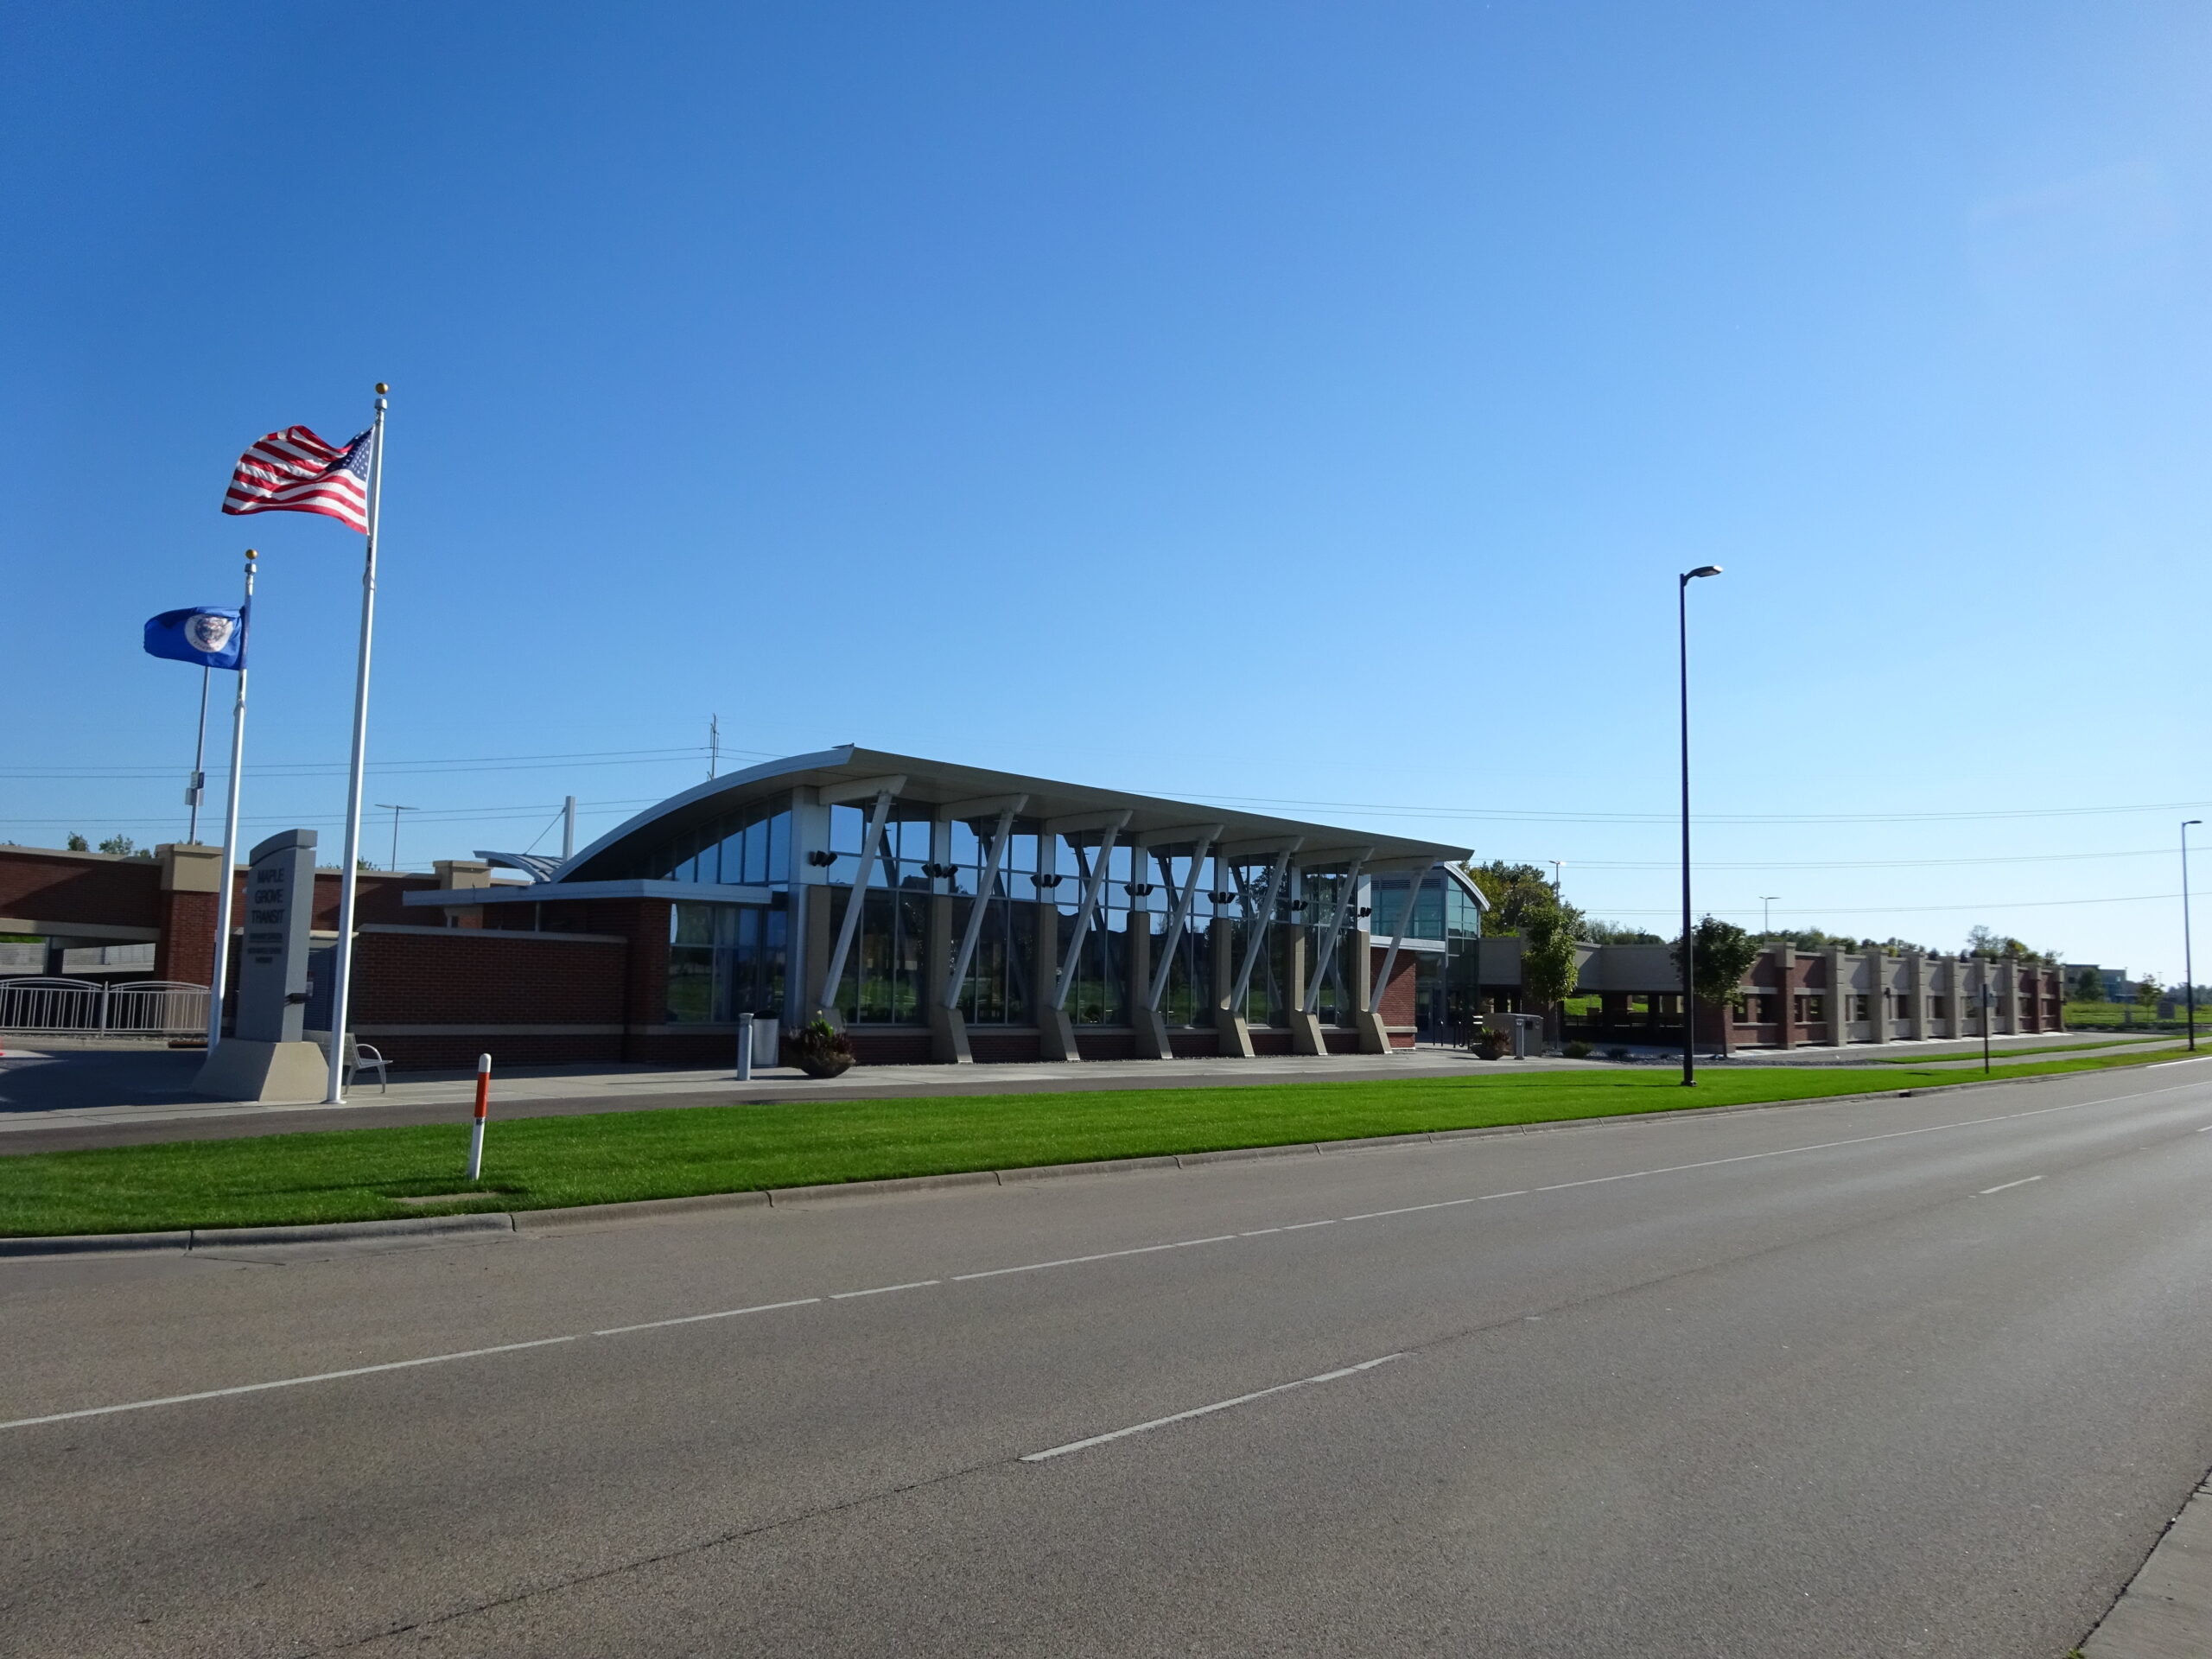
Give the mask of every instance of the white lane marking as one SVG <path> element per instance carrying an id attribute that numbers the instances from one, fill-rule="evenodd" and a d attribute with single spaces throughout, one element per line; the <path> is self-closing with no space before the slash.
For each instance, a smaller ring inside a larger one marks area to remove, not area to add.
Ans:
<path id="1" fill-rule="evenodd" d="M 2198 1129 L 2195 1132 L 2201 1134 L 2212 1132 L 2212 1124 L 2209 1124 Z"/>
<path id="2" fill-rule="evenodd" d="M 562 1336 L 348 1370 L 9 1421 L 0 1421 L 1 1430 L 188 1402 L 535 1348 L 576 1340 L 575 1336 Z M 1556 1191 L 1651 1174 L 1686 1171 L 1968 1127 L 2013 1121 L 2200 1088 L 2183 1084 L 2011 1113 L 1659 1168 L 1558 1185 L 1532 1191 Z M 1224 1235 L 953 1276 L 951 1283 L 1234 1240 L 1236 1236 Z M 807 1298 L 610 1328 L 589 1333 L 595 1337 L 607 1337 L 820 1303 L 822 1297 Z M 1336 1224 L 1335 1218 L 1284 1225 L 1284 1232 Z M 1483 1199 L 1528 1195 L 1532 1189 L 1480 1195 Z M 2212 1131 L 2211 1124 L 2196 1132 Z"/>
<path id="3" fill-rule="evenodd" d="M 1179 1422 L 1225 1410 L 1290 1390 L 1351 1376 L 1404 1357 L 1402 1353 L 1394 1353 L 1325 1373 L 1287 1382 L 1022 1456 L 1020 1462 L 1038 1463 Z"/>
<path id="4" fill-rule="evenodd" d="M 1238 1236 L 1248 1238 L 1279 1233 L 1284 1230 L 1281 1226 L 1255 1230 L 1251 1230 L 1242 1232 Z"/>
<path id="5" fill-rule="evenodd" d="M 414 1368 L 575 1341 L 575 1336 L 556 1337 L 335 1370 L 321 1373 L 88 1408 L 83 1408 L 0 1422 L 1 1430 L 129 1412 Z"/>
<path id="6" fill-rule="evenodd" d="M 941 1284 L 943 1281 L 933 1279 L 924 1281 L 883 1286 L 831 1294 L 829 1300 L 835 1300 L 873 1296 L 914 1288 L 931 1287 Z"/>
<path id="7" fill-rule="evenodd" d="M 1977 1196 L 1987 1196 L 2041 1180 L 2044 1177 L 2038 1175 L 2002 1184 L 1987 1189 L 1980 1190 Z"/>
<path id="8" fill-rule="evenodd" d="M 953 1275 L 950 1282 L 963 1282 L 1009 1274 L 1193 1247 L 1217 1243 L 1235 1242 L 1237 1235 L 1224 1235 L 1058 1259 Z"/>
<path id="9" fill-rule="evenodd" d="M 2188 1058 L 2150 1064 L 2141 1068 L 2145 1070 L 2160 1069 L 2174 1065 L 2202 1063 L 2212 1056 L 2199 1056 Z"/>
<path id="10" fill-rule="evenodd" d="M 1348 1216 L 1338 1218 L 1346 1223 L 1425 1211 L 1468 1204 L 1478 1201 L 1472 1196 L 1448 1200 L 1433 1202 Z"/>
<path id="11" fill-rule="evenodd" d="M 822 1297 L 810 1297 L 772 1303 L 668 1319 L 594 1331 L 591 1334 L 595 1337 L 610 1337 L 640 1331 L 659 1329 L 675 1325 L 728 1319 L 760 1313 L 814 1304 L 823 1300 Z"/>

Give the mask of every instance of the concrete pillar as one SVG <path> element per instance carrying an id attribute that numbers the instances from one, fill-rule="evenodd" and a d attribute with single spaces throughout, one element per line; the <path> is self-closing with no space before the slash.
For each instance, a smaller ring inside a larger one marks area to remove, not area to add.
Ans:
<path id="1" fill-rule="evenodd" d="M 191 843 L 164 843 L 155 849 L 160 867 L 159 932 L 151 977 L 204 986 L 212 983 L 216 916 L 223 874 L 220 849 Z M 58 972 L 59 963 L 50 961 L 47 972 Z"/>
<path id="2" fill-rule="evenodd" d="M 1060 887 L 1039 887 L 1036 957 L 1037 988 L 1035 1000 L 1040 1038 L 1040 1058 L 1048 1061 L 1073 1063 L 1081 1059 L 1071 1022 L 1065 1012 L 1052 1006 L 1059 963 L 1060 939 L 1058 894 L 1076 879 L 1071 874 Z M 1057 837 L 1048 834 L 1039 835 L 1038 875 L 1049 878 L 1057 873 Z"/>
<path id="3" fill-rule="evenodd" d="M 1318 1014 L 1308 1014 L 1304 1008 L 1305 990 L 1318 950 L 1318 928 L 1310 918 L 1316 904 L 1309 898 L 1307 908 L 1295 913 L 1302 919 L 1290 930 L 1287 951 L 1287 967 L 1284 988 L 1288 1005 L 1285 1016 L 1291 1030 L 1293 1052 L 1302 1055 L 1321 1055 L 1328 1052 Z"/>
<path id="4" fill-rule="evenodd" d="M 923 996 L 934 1061 L 947 1064 L 971 1064 L 973 1058 L 961 1013 L 944 1006 L 959 940 L 949 881 L 932 876 L 928 909 L 928 938 L 925 944 Z M 929 861 L 941 867 L 950 864 L 952 823 L 939 819 L 930 825 Z"/>
<path id="5" fill-rule="evenodd" d="M 1137 1057 L 1162 1059 L 1173 1058 L 1165 1017 L 1158 1009 L 1146 1007 L 1146 1001 L 1154 965 L 1153 957 L 1155 944 L 1165 944 L 1164 938 L 1155 942 L 1151 929 L 1153 912 L 1133 908 L 1128 914 L 1128 957 L 1131 1017 Z"/>
<path id="6" fill-rule="evenodd" d="M 1796 952 L 1793 944 L 1783 943 L 1772 945 L 1777 963 L 1780 1030 L 1779 1046 L 1786 1050 L 1796 1046 L 1795 1017 L 1796 988 L 1793 983 Z"/>
<path id="7" fill-rule="evenodd" d="M 1834 1046 L 1841 1046 L 1851 1042 L 1851 1013 L 1853 985 L 1845 955 L 1840 946 L 1830 946 L 1826 952 L 1827 984 L 1824 1006 L 1828 1017 L 1829 1039 Z"/>
<path id="8" fill-rule="evenodd" d="M 1254 1058 L 1254 1050 L 1242 1008 L 1232 1007 L 1230 999 L 1235 988 L 1237 941 L 1233 924 L 1225 917 L 1213 922 L 1213 1001 L 1218 1040 L 1217 1052 L 1222 1057 Z"/>
<path id="9" fill-rule="evenodd" d="M 1891 983 L 1892 970 L 1891 960 L 1885 951 L 1878 950 L 1867 957 L 1871 989 L 1869 1003 L 1873 1042 L 1879 1044 L 1891 1041 Z"/>
<path id="10" fill-rule="evenodd" d="M 2001 981 L 2001 995 L 2003 998 L 2004 1030 L 2010 1034 L 2019 1034 L 2024 1031 L 2021 989 L 2021 964 L 2015 959 L 2004 963 Z"/>

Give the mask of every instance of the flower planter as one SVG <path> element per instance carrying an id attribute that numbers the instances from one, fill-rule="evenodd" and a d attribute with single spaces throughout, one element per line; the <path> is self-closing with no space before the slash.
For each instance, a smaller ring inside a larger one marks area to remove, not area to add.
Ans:
<path id="1" fill-rule="evenodd" d="M 797 1064 L 809 1077 L 817 1079 L 827 1079 L 839 1076 L 852 1066 L 854 1059 L 850 1054 L 801 1055 L 797 1058 Z"/>

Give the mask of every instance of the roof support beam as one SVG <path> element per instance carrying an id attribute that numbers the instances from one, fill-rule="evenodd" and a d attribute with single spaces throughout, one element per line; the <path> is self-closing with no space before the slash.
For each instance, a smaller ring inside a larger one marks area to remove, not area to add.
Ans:
<path id="1" fill-rule="evenodd" d="M 1096 859 L 1055 982 L 1052 1007 L 1056 1013 L 1063 1008 L 1072 983 L 1074 968 L 1089 931 L 1110 868 L 1112 851 L 1118 834 L 1131 815 L 1129 808 L 1101 816 L 1104 821 L 1096 826 L 1102 832 Z M 1078 829 L 1074 821 L 1060 820 L 1047 827 L 1055 834 L 1065 834 Z M 1081 829 L 1094 827 L 1084 823 Z"/>
<path id="2" fill-rule="evenodd" d="M 904 773 L 845 780 L 820 786 L 817 791 L 818 803 L 823 806 L 849 804 L 874 796 L 896 796 L 906 789 L 909 779 Z"/>
<path id="3" fill-rule="evenodd" d="M 1368 1011 L 1371 1014 L 1379 1013 L 1380 1003 L 1389 982 L 1395 963 L 1409 931 L 1420 891 L 1430 873 L 1441 866 L 1442 860 L 1433 860 L 1409 876 L 1406 903 L 1380 971 L 1371 984 Z"/>
<path id="4" fill-rule="evenodd" d="M 1214 842 L 1221 833 L 1223 825 L 1198 826 L 1189 872 L 1172 912 L 1166 931 L 1158 949 L 1158 957 L 1147 992 L 1144 1007 L 1147 1011 L 1156 1011 L 1169 977 L 1176 948 L 1189 917 L 1201 872 Z M 1184 840 L 1189 832 L 1176 832 L 1175 840 Z"/>
<path id="5" fill-rule="evenodd" d="M 817 1002 L 817 1009 L 826 1012 L 833 1007 L 836 989 L 857 929 L 894 793 L 892 784 L 904 782 L 903 778 L 875 780 L 880 785 L 865 832 L 855 878 L 835 947 L 825 967 Z"/>
<path id="6" fill-rule="evenodd" d="M 1319 993 L 1334 956 L 1344 923 L 1357 893 L 1363 864 L 1373 854 L 1372 847 L 1363 849 L 1353 857 L 1344 875 L 1337 906 L 1326 930 L 1320 950 L 1317 952 L 1301 1007 L 1308 1015 L 1317 1013 Z"/>
<path id="7" fill-rule="evenodd" d="M 1230 1008 L 1241 1018 L 1252 975 L 1280 900 L 1292 856 L 1300 842 L 1294 838 L 1281 845 L 1275 854 L 1266 885 L 1249 921 L 1249 933 L 1230 997 Z"/>
<path id="8" fill-rule="evenodd" d="M 998 822 L 989 842 L 969 916 L 944 993 L 943 1006 L 948 1009 L 957 1009 L 1007 845 L 1014 817 L 1026 802 L 1026 797 L 1010 797 L 1001 810 Z"/>

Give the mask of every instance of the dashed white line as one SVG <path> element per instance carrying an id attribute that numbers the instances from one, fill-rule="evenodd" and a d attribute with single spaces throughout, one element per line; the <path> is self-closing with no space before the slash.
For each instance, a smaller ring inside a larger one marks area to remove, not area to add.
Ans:
<path id="1" fill-rule="evenodd" d="M 601 1338 L 734 1318 L 949 1282 L 955 1283 L 1236 1241 L 1241 1237 L 1294 1231 L 1506 1198 L 1567 1190 L 1651 1175 L 1695 1170 L 2043 1116 L 2184 1090 L 2199 1085 L 2178 1085 L 2163 1089 L 1815 1143 L 1446 1201 L 1225 1235 L 1097 1253 L 857 1291 L 807 1297 L 595 1330 L 588 1334 Z M 563 1335 L 321 1373 L 0 1421 L 0 1431 L 226 1397 L 560 1344 L 579 1340 L 576 1335 Z M 1315 1382 L 1328 1381 L 1401 1356 L 1394 1355 L 1342 1371 L 1307 1379 L 1034 1455 L 1029 1460 L 1052 1456 Z M 2039 1175 L 1986 1190 L 1980 1197 L 2043 1179 Z M 2212 1124 L 2196 1132 L 2212 1132 Z"/>
<path id="2" fill-rule="evenodd" d="M 575 1336 L 559 1336 L 270 1381 L 2 1421 L 0 1430 L 4 1430 L 145 1409 L 409 1369 L 576 1341 Z"/>
<path id="3" fill-rule="evenodd" d="M 1979 1192 L 1977 1196 L 1987 1196 L 2038 1181 L 2044 1179 L 2040 1174 L 1999 1185 Z"/>
<path id="4" fill-rule="evenodd" d="M 591 1334 L 595 1337 L 609 1337 L 641 1331 L 740 1317 L 750 1314 L 815 1304 L 823 1300 L 822 1297 L 810 1297 L 744 1307 L 673 1318 L 594 1331 Z"/>
<path id="5" fill-rule="evenodd" d="M 1104 1252 L 953 1275 L 950 1282 L 960 1282 L 1170 1250 L 1173 1250 L 1219 1243 L 1234 1242 L 1238 1236 L 1231 1234 Z"/>
<path id="6" fill-rule="evenodd" d="M 1020 1462 L 1038 1463 L 1177 1423 L 1216 1413 L 1297 1389 L 1351 1376 L 1405 1357 L 1396 1352 L 1325 1373 L 1274 1386 L 1022 1456 Z"/>

